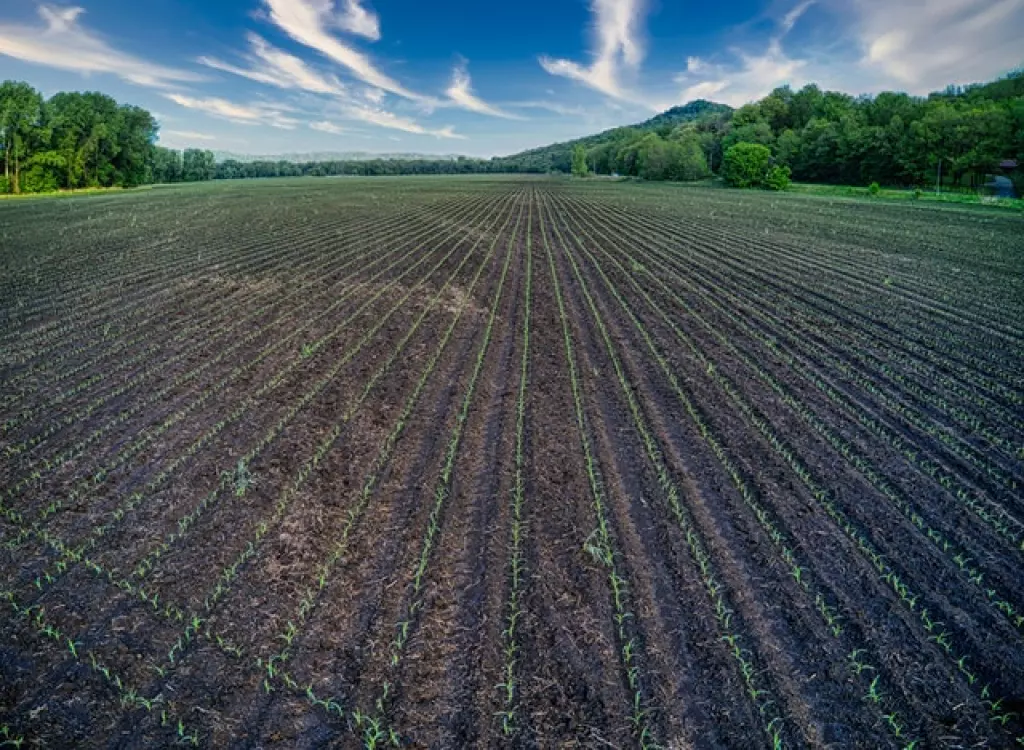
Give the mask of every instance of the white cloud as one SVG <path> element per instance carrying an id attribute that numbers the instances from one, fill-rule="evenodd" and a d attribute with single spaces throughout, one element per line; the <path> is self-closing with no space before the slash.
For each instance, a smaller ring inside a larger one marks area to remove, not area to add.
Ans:
<path id="1" fill-rule="evenodd" d="M 687 73 L 676 78 L 678 82 L 687 84 L 680 96 L 680 101 L 686 102 L 696 99 L 711 99 L 734 106 L 739 106 L 767 95 L 776 87 L 784 85 L 800 86 L 806 80 L 801 71 L 807 66 L 806 61 L 790 58 L 783 50 L 778 40 L 772 40 L 767 50 L 761 55 L 750 55 L 738 50 L 732 50 L 739 61 L 740 65 L 724 66 L 703 63 L 698 69 L 706 75 L 702 80 L 690 82 Z"/>
<path id="2" fill-rule="evenodd" d="M 961 84 L 992 79 L 1024 63 L 1024 44 L 1021 40 L 1024 27 L 1024 0 L 905 0 L 899 3 L 888 0 L 852 0 L 851 9 L 855 16 L 858 40 L 862 49 L 861 68 L 885 85 L 902 88 L 912 93 L 923 94 L 942 88 L 951 83 Z"/>
<path id="3" fill-rule="evenodd" d="M 78 20 L 85 10 L 79 7 L 60 8 L 42 4 L 38 9 L 43 25 L 0 24 L 0 54 L 36 64 L 85 74 L 96 73 L 109 73 L 135 84 L 164 89 L 178 82 L 202 80 L 195 73 L 156 64 L 115 49 L 97 35 L 81 26 Z"/>
<path id="4" fill-rule="evenodd" d="M 347 131 L 340 126 L 328 121 L 318 121 L 308 124 L 311 129 L 331 134 L 338 135 L 345 134 Z"/>
<path id="5" fill-rule="evenodd" d="M 354 76 L 369 85 L 412 100 L 430 102 L 430 98 L 414 93 L 378 69 L 367 56 L 344 43 L 327 31 L 338 24 L 338 18 L 333 15 L 334 9 L 333 0 L 263 0 L 269 12 L 269 20 L 296 41 L 319 52 L 348 69 Z"/>
<path id="6" fill-rule="evenodd" d="M 807 61 L 792 58 L 783 50 L 782 41 L 808 9 L 815 4 L 815 0 L 804 0 L 788 11 L 778 23 L 777 30 L 770 40 L 767 48 L 762 54 L 752 55 L 741 49 L 730 50 L 739 64 L 715 64 L 698 57 L 688 57 L 686 71 L 677 75 L 675 81 L 684 86 L 679 96 L 679 101 L 686 102 L 696 99 L 711 99 L 734 106 L 739 106 L 767 95 L 776 87 L 787 84 L 797 86 L 805 80 L 802 71 L 807 67 Z"/>
<path id="7" fill-rule="evenodd" d="M 345 0 L 344 12 L 335 20 L 338 28 L 374 41 L 380 40 L 380 29 L 378 16 L 373 12 L 366 9 L 359 4 L 359 0 Z"/>
<path id="8" fill-rule="evenodd" d="M 185 108 L 202 111 L 206 114 L 240 124 L 253 125 L 267 125 L 283 129 L 294 129 L 300 122 L 284 113 L 292 111 L 290 107 L 282 104 L 261 102 L 246 104 L 240 104 L 216 97 L 197 98 L 177 93 L 166 93 L 166 98 Z"/>
<path id="9" fill-rule="evenodd" d="M 212 68 L 248 78 L 263 83 L 290 90 L 297 88 L 319 94 L 340 95 L 346 94 L 344 85 L 333 76 L 325 76 L 312 69 L 301 59 L 274 47 L 256 34 L 250 32 L 247 36 L 252 54 L 245 56 L 250 68 L 242 68 L 206 56 L 198 58 L 198 62 Z"/>
<path id="10" fill-rule="evenodd" d="M 369 87 L 363 90 L 363 97 L 368 101 L 376 105 L 380 105 L 384 100 L 386 96 L 386 92 L 377 88 Z"/>
<path id="11" fill-rule="evenodd" d="M 816 0 L 803 0 L 786 13 L 779 25 L 779 38 L 783 37 L 789 33 L 798 21 L 811 6 L 815 4 Z"/>
<path id="12" fill-rule="evenodd" d="M 216 140 L 216 136 L 194 131 L 167 130 L 161 133 L 161 139 L 165 135 L 174 137 L 176 139 L 193 140 L 210 141 Z"/>
<path id="13" fill-rule="evenodd" d="M 545 100 L 528 100 L 524 101 L 516 101 L 503 103 L 506 107 L 526 109 L 537 109 L 546 110 L 556 114 L 566 116 L 583 117 L 589 114 L 581 107 L 573 107 Z"/>
<path id="14" fill-rule="evenodd" d="M 437 129 L 430 129 L 413 120 L 380 108 L 367 105 L 352 104 L 344 107 L 342 111 L 346 117 L 382 127 L 422 135 L 430 135 L 441 138 L 464 139 L 464 136 L 455 133 L 452 126 L 447 126 Z"/>
<path id="15" fill-rule="evenodd" d="M 522 119 L 485 102 L 473 93 L 471 80 L 464 61 L 454 68 L 451 81 L 446 93 L 450 100 L 460 107 L 473 112 L 510 119 Z"/>
<path id="16" fill-rule="evenodd" d="M 623 88 L 620 79 L 620 66 L 636 69 L 644 57 L 644 50 L 640 40 L 640 21 L 643 9 L 643 0 L 592 0 L 591 11 L 594 15 L 595 43 L 591 65 L 585 66 L 570 60 L 541 57 L 540 64 L 549 74 L 561 76 L 576 80 L 608 96 L 628 100 L 634 100 Z"/>

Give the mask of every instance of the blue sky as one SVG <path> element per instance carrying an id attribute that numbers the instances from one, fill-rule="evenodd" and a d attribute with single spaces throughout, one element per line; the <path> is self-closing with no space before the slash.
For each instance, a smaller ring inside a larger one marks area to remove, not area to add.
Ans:
<path id="1" fill-rule="evenodd" d="M 66 4 L 5 0 L 0 6 L 0 77 L 26 80 L 48 95 L 61 90 L 99 90 L 154 111 L 161 125 L 161 143 L 174 147 L 194 146 L 255 154 L 315 151 L 454 153 L 482 156 L 508 153 L 641 120 L 672 105 L 702 97 L 739 106 L 787 83 L 796 87 L 810 81 L 855 94 L 897 89 L 922 94 L 948 85 L 994 78 L 1024 64 L 1024 0 L 736 0 L 710 3 L 696 0 L 259 0 L 74 0 Z"/>

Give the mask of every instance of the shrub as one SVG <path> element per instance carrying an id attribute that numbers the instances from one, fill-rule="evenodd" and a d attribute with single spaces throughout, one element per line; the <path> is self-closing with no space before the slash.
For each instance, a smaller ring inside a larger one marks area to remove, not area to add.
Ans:
<path id="1" fill-rule="evenodd" d="M 741 142 L 730 147 L 724 154 L 722 172 L 724 178 L 729 185 L 742 188 L 759 187 L 763 185 L 769 169 L 771 153 L 767 147 L 759 144 Z"/>
<path id="2" fill-rule="evenodd" d="M 881 189 L 878 182 L 872 182 L 868 188 L 868 195 L 875 196 L 879 195 Z"/>
<path id="3" fill-rule="evenodd" d="M 53 192 L 58 190 L 60 186 L 58 180 L 54 174 L 40 165 L 34 165 L 22 174 L 21 188 L 23 193 L 38 193 Z"/>
<path id="4" fill-rule="evenodd" d="M 782 191 L 789 188 L 791 171 L 788 166 L 775 165 L 769 170 L 764 180 L 764 187 L 771 190 Z"/>
<path id="5" fill-rule="evenodd" d="M 12 187 L 9 180 L 6 177 L 0 176 L 0 194 L 6 194 L 11 192 Z"/>

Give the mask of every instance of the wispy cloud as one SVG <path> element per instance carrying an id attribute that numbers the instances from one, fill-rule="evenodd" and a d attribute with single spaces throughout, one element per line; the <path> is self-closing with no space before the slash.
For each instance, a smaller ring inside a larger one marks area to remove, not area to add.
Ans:
<path id="1" fill-rule="evenodd" d="M 342 108 L 342 116 L 381 127 L 397 130 L 420 135 L 431 135 L 439 138 L 464 139 L 465 137 L 454 132 L 453 126 L 431 129 L 411 119 L 380 108 L 367 105 L 350 104 Z"/>
<path id="2" fill-rule="evenodd" d="M 809 8 L 815 4 L 816 0 L 803 0 L 786 13 L 780 23 L 777 38 L 785 37 L 793 28 L 797 22 L 806 12 Z"/>
<path id="3" fill-rule="evenodd" d="M 249 67 L 245 68 L 237 66 L 206 56 L 198 58 L 198 62 L 209 67 L 287 90 L 300 89 L 314 93 L 334 95 L 344 95 L 346 91 L 345 87 L 337 78 L 320 74 L 299 58 L 274 47 L 257 34 L 250 32 L 247 36 L 251 51 L 246 57 Z"/>
<path id="4" fill-rule="evenodd" d="M 808 65 L 805 60 L 791 58 L 783 49 L 782 42 L 809 8 L 815 4 L 815 0 L 805 0 L 792 7 L 778 22 L 775 32 L 770 39 L 766 50 L 760 54 L 751 54 L 742 49 L 735 48 L 731 51 L 738 63 L 718 64 L 696 57 L 688 57 L 686 71 L 675 76 L 675 81 L 683 86 L 679 100 L 684 102 L 696 99 L 711 99 L 735 106 L 739 106 L 764 96 L 778 86 L 786 84 L 798 85 L 803 79 L 801 71 Z"/>
<path id="5" fill-rule="evenodd" d="M 310 123 L 309 127 L 314 130 L 331 134 L 338 135 L 344 134 L 347 132 L 345 128 L 328 121 L 316 121 Z"/>
<path id="6" fill-rule="evenodd" d="M 643 0 L 592 0 L 591 11 L 594 17 L 594 28 L 595 44 L 592 51 L 593 59 L 589 66 L 565 59 L 555 59 L 545 56 L 540 58 L 540 64 L 549 74 L 561 76 L 576 80 L 608 96 L 629 100 L 634 100 L 623 88 L 620 79 L 620 68 L 624 66 L 630 68 L 638 67 L 644 56 L 644 49 L 640 39 L 640 22 L 643 10 Z"/>
<path id="7" fill-rule="evenodd" d="M 453 70 L 451 81 L 446 93 L 450 100 L 458 106 L 470 111 L 482 114 L 510 119 L 522 119 L 482 100 L 472 91 L 472 85 L 466 62 L 461 60 Z"/>
<path id="8" fill-rule="evenodd" d="M 244 104 L 235 103 L 219 97 L 211 97 L 197 98 L 178 93 L 165 93 L 165 97 L 178 105 L 239 124 L 254 125 L 266 125 L 283 129 L 293 129 L 300 124 L 299 120 L 287 114 L 294 110 L 285 104 L 259 102 Z"/>
<path id="9" fill-rule="evenodd" d="M 377 68 L 368 56 L 348 45 L 330 33 L 329 29 L 338 26 L 339 20 L 335 14 L 333 0 L 263 0 L 269 14 L 269 20 L 296 41 L 319 52 L 347 69 L 358 79 L 371 86 L 408 99 L 430 103 L 431 99 L 413 92 Z"/>
<path id="10" fill-rule="evenodd" d="M 86 12 L 80 7 L 58 7 L 42 4 L 38 9 L 42 25 L 0 24 L 0 54 L 37 64 L 84 74 L 97 73 L 109 73 L 135 84 L 157 88 L 167 88 L 178 82 L 202 80 L 200 76 L 185 70 L 162 66 L 118 50 L 79 23 L 79 18 Z"/>
<path id="11" fill-rule="evenodd" d="M 345 0 L 344 10 L 338 17 L 336 21 L 338 28 L 374 41 L 380 40 L 380 29 L 379 19 L 376 14 L 360 5 L 359 0 Z"/>
<path id="12" fill-rule="evenodd" d="M 941 88 L 950 83 L 965 83 L 990 79 L 1024 63 L 1024 46 L 1021 42 L 1021 31 L 1024 27 L 1024 0 L 915 0 L 897 3 L 886 0 L 852 0 L 850 7 L 855 16 L 858 37 L 863 53 L 860 64 L 863 69 L 914 93 L 923 94 Z"/>
<path id="13" fill-rule="evenodd" d="M 576 107 L 568 106 L 555 102 L 544 100 L 528 100 L 524 101 L 519 101 L 503 102 L 504 106 L 508 108 L 519 109 L 536 109 L 545 110 L 563 116 L 584 117 L 588 113 L 581 107 Z"/>
<path id="14" fill-rule="evenodd" d="M 173 137 L 177 139 L 190 140 L 211 141 L 216 140 L 216 136 L 194 131 L 169 130 L 161 132 L 161 137 L 165 135 Z"/>

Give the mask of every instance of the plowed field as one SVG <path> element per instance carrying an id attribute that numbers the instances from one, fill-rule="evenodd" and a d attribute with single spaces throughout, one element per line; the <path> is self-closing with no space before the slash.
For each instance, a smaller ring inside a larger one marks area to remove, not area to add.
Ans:
<path id="1" fill-rule="evenodd" d="M 28 747 L 672 747 L 1015 747 L 1024 729 L 1024 219 L 1003 211 L 567 180 L 382 178 L 232 183 L 0 204 L 0 742 Z"/>

